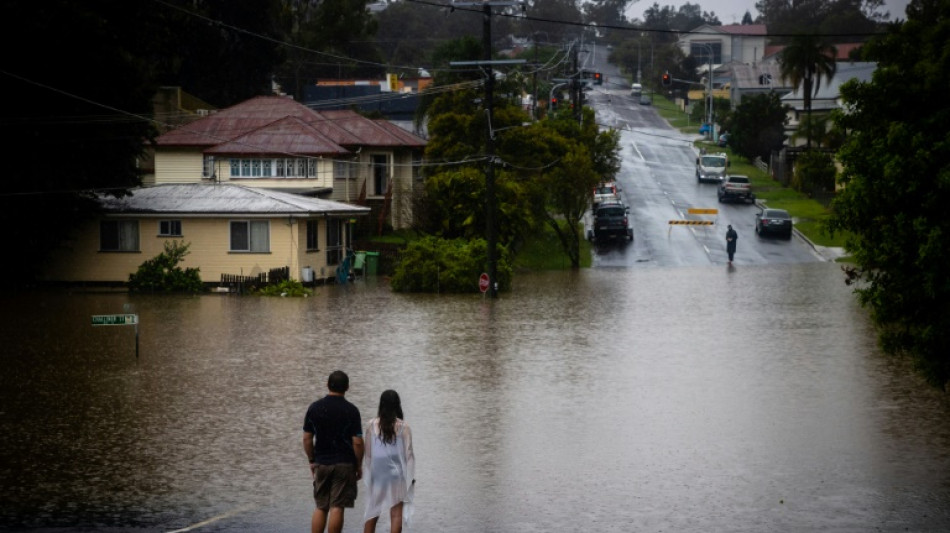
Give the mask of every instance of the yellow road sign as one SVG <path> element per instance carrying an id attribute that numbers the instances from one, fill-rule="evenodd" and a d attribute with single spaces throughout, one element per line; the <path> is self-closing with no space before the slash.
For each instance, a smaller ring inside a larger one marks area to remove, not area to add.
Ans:
<path id="1" fill-rule="evenodd" d="M 669 223 L 671 225 L 713 225 L 714 223 L 713 221 L 697 220 L 670 220 Z"/>
<path id="2" fill-rule="evenodd" d="M 718 209 L 712 208 L 689 208 L 688 211 L 689 214 L 702 215 L 714 215 L 718 214 Z"/>

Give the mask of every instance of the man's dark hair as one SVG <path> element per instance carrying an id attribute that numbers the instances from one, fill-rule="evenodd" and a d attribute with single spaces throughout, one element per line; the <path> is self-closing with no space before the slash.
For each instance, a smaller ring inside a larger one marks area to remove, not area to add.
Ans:
<path id="1" fill-rule="evenodd" d="M 337 370 L 330 374 L 327 382 L 329 391 L 337 393 L 344 393 L 348 390 L 349 380 L 347 374 L 342 371 Z"/>

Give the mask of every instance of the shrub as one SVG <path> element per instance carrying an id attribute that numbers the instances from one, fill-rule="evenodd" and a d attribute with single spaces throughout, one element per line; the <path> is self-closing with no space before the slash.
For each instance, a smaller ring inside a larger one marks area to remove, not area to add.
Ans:
<path id="1" fill-rule="evenodd" d="M 480 274 L 486 271 L 487 257 L 487 243 L 483 238 L 470 241 L 463 239 L 446 240 L 431 236 L 410 243 L 401 253 L 395 265 L 395 272 L 391 282 L 391 287 L 398 292 L 433 292 L 466 293 L 479 291 L 478 282 Z M 512 268 L 508 252 L 505 247 L 499 246 L 497 266 L 499 290 L 510 290 Z"/>
<path id="2" fill-rule="evenodd" d="M 199 268 L 189 268 L 183 269 L 178 265 L 188 253 L 189 244 L 179 241 L 166 241 L 164 245 L 164 252 L 144 262 L 137 271 L 129 276 L 129 292 L 166 292 L 199 293 L 204 291 L 205 287 L 200 277 Z"/>
<path id="3" fill-rule="evenodd" d="M 312 290 L 304 286 L 300 281 L 294 280 L 285 280 L 277 284 L 268 285 L 258 290 L 257 294 L 264 296 L 304 297 L 312 295 Z"/>

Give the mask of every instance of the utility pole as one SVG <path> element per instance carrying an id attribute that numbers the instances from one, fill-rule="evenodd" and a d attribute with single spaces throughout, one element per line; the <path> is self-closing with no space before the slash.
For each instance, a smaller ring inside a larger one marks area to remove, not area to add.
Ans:
<path id="1" fill-rule="evenodd" d="M 581 116 L 581 96 L 582 92 L 580 80 L 580 74 L 578 60 L 579 49 L 578 51 L 579 44 L 573 48 L 572 58 L 573 64 L 573 73 L 571 77 L 571 81 L 573 106 L 573 113 L 576 121 L 580 122 Z"/>
<path id="2" fill-rule="evenodd" d="M 489 297 L 493 298 L 497 297 L 498 284 L 497 273 L 497 228 L 496 217 L 497 213 L 494 171 L 495 158 L 494 149 L 494 133 L 492 129 L 494 78 L 494 64 L 524 63 L 524 60 L 507 60 L 492 61 L 491 32 L 491 23 L 492 7 L 506 7 L 524 5 L 522 0 L 487 0 L 483 2 L 454 2 L 452 6 L 481 6 L 483 14 L 483 60 L 475 63 L 485 66 L 487 73 L 484 102 L 488 121 L 486 136 L 486 156 L 487 160 L 486 171 L 486 232 L 489 287 L 487 293 Z M 471 64 L 471 62 L 450 62 L 451 65 Z"/>
<path id="3" fill-rule="evenodd" d="M 534 65 L 532 65 L 533 89 L 532 112 L 532 117 L 535 121 L 539 118 L 538 111 L 538 80 L 537 82 L 538 75 L 537 71 L 538 61 L 538 32 L 534 32 Z"/>

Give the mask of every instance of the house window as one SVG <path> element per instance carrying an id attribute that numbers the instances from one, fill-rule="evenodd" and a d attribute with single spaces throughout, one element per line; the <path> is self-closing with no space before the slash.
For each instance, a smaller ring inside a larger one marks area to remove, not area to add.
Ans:
<path id="1" fill-rule="evenodd" d="M 182 236 L 181 224 L 181 220 L 159 220 L 159 236 L 163 237 L 176 236 Z"/>
<path id="2" fill-rule="evenodd" d="M 341 219 L 328 219 L 326 224 L 327 230 L 326 245 L 327 249 L 326 261 L 328 265 L 337 265 L 341 260 L 343 249 L 343 230 L 342 226 L 343 222 Z"/>
<path id="3" fill-rule="evenodd" d="M 253 178 L 264 177 L 316 177 L 317 171 L 317 158 L 311 158 L 250 158 L 248 159 L 230 159 L 231 177 Z"/>
<path id="4" fill-rule="evenodd" d="M 690 47 L 690 53 L 696 60 L 699 65 L 705 65 L 709 63 L 710 51 L 712 52 L 712 63 L 717 64 L 722 64 L 722 44 L 719 42 L 693 42 Z"/>
<path id="5" fill-rule="evenodd" d="M 318 232 L 319 228 L 319 220 L 308 220 L 306 228 L 306 251 L 314 251 L 319 250 L 319 236 Z"/>
<path id="6" fill-rule="evenodd" d="M 414 180 L 419 181 L 423 180 L 422 169 L 422 153 L 418 151 L 414 151 L 412 154 L 412 175 Z"/>
<path id="7" fill-rule="evenodd" d="M 388 160 L 386 154 L 380 155 L 372 155 L 372 166 L 374 190 L 374 195 L 385 195 L 388 183 Z"/>
<path id="8" fill-rule="evenodd" d="M 334 160 L 334 179 L 345 179 L 349 178 L 349 163 L 345 161 Z"/>
<path id="9" fill-rule="evenodd" d="M 119 251 L 124 252 L 139 251 L 139 232 L 138 221 L 132 220 L 108 220 L 100 222 L 100 251 Z"/>
<path id="10" fill-rule="evenodd" d="M 205 155 L 203 159 L 202 178 L 211 178 L 215 177 L 215 173 L 214 164 L 215 159 L 214 156 Z"/>
<path id="11" fill-rule="evenodd" d="M 230 226 L 230 250 L 234 252 L 248 252 L 265 253 L 269 252 L 269 221 L 231 221 Z"/>

